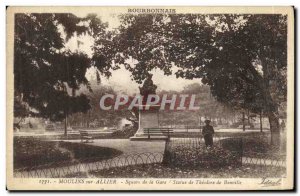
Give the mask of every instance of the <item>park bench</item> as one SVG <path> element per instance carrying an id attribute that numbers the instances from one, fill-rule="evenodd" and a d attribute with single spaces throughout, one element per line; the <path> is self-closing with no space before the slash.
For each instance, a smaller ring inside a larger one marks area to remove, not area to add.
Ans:
<path id="1" fill-rule="evenodd" d="M 169 128 L 144 128 L 144 133 L 148 135 L 148 139 L 150 139 L 150 135 L 153 134 L 160 134 L 167 135 L 168 139 L 170 138 L 170 134 L 173 133 L 173 129 Z"/>
<path id="2" fill-rule="evenodd" d="M 90 137 L 87 131 L 80 130 L 79 133 L 80 131 L 81 142 L 87 141 L 86 142 L 87 144 L 90 140 L 92 143 L 94 138 L 91 136 Z"/>

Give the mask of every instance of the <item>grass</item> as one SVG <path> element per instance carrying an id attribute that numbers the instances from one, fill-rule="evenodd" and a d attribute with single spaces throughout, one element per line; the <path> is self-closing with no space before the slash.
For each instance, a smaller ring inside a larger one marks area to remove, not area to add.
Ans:
<path id="1" fill-rule="evenodd" d="M 46 165 L 47 164 L 70 164 L 74 162 L 87 162 L 103 160 L 112 158 L 120 155 L 123 153 L 120 151 L 115 149 L 104 147 L 92 146 L 81 143 L 56 142 L 52 141 L 47 141 L 31 138 L 15 138 L 14 141 L 14 169 L 24 168 L 28 168 Z"/>
<path id="2" fill-rule="evenodd" d="M 137 165 L 106 169 L 98 171 L 87 173 L 78 173 L 67 176 L 68 177 L 75 177 L 82 178 L 86 177 L 109 178 L 253 178 L 276 177 L 284 177 L 286 172 L 284 168 L 276 167 L 255 167 L 248 165 L 244 165 L 240 167 L 235 167 L 215 168 L 204 168 L 192 169 L 186 168 L 172 167 L 162 164 L 147 164 L 145 165 Z"/>

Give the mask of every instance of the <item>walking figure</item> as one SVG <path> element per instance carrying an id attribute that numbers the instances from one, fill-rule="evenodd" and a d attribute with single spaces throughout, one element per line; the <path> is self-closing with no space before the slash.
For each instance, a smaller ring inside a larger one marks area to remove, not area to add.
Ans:
<path id="1" fill-rule="evenodd" d="M 212 147 L 213 145 L 213 138 L 214 130 L 212 126 L 210 124 L 211 121 L 209 120 L 205 120 L 205 124 L 207 124 L 203 127 L 202 132 L 202 134 L 204 137 L 206 147 Z"/>

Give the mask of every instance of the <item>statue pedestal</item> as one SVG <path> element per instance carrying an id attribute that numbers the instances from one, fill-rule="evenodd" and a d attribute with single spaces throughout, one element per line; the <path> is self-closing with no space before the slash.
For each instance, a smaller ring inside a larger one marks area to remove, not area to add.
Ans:
<path id="1" fill-rule="evenodd" d="M 132 140 L 143 140 L 148 139 L 148 137 L 147 133 L 144 133 L 144 128 L 158 128 L 159 126 L 159 110 L 160 106 L 158 105 L 151 105 L 149 110 L 141 109 L 139 111 L 139 127 L 137 131 L 134 136 L 129 139 Z M 151 138 L 153 139 L 157 139 L 159 138 L 153 137 Z M 143 107 L 144 109 L 146 105 L 143 105 Z M 162 139 L 166 139 L 163 137 L 163 138 L 159 137 Z"/>
<path id="2" fill-rule="evenodd" d="M 138 130 L 135 135 L 139 135 L 144 134 L 144 128 L 158 128 L 159 126 L 159 115 L 158 110 L 154 111 L 146 111 L 140 110 L 139 113 L 139 126 Z"/>

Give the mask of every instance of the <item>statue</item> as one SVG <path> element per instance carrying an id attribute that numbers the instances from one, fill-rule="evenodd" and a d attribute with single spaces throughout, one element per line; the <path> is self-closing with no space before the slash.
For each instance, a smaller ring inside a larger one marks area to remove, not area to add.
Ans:
<path id="1" fill-rule="evenodd" d="M 148 96 L 148 95 L 152 94 L 156 94 L 157 85 L 154 84 L 152 80 L 152 76 L 154 75 L 150 74 L 146 79 L 144 82 L 142 87 L 139 87 L 140 92 L 140 95 L 144 96 L 143 97 L 143 104 L 145 104 L 147 100 Z"/>

